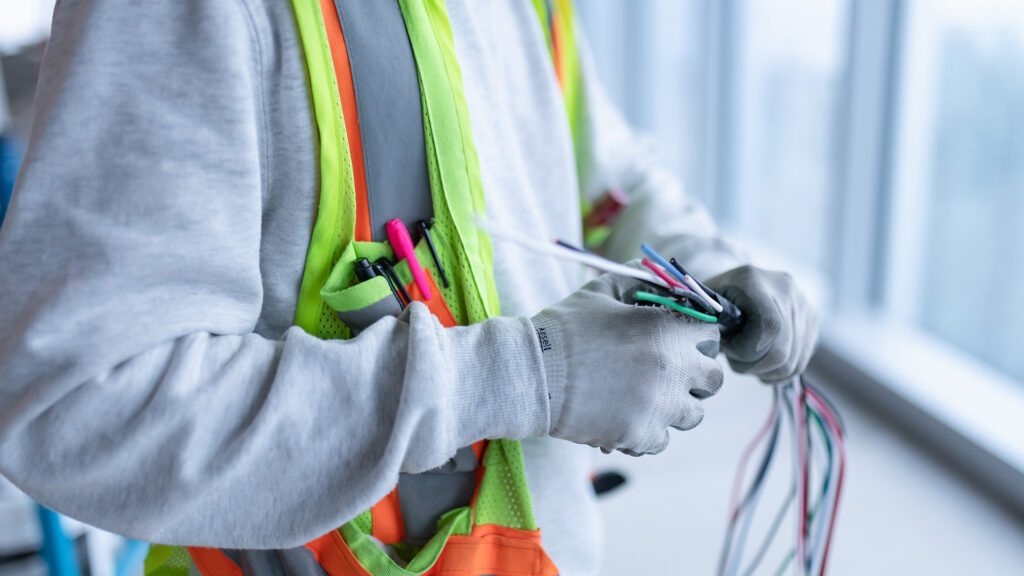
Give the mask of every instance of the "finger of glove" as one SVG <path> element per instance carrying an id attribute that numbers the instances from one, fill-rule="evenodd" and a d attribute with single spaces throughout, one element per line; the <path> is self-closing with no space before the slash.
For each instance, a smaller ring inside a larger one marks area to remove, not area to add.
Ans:
<path id="1" fill-rule="evenodd" d="M 701 377 L 692 383 L 689 393 L 691 397 L 701 400 L 711 397 L 718 393 L 724 382 L 724 372 L 721 365 L 717 360 L 705 357 L 699 359 L 701 370 Z"/>
<path id="2" fill-rule="evenodd" d="M 691 402 L 687 403 L 686 408 L 678 418 L 670 424 L 670 427 L 682 431 L 692 430 L 702 422 L 704 417 L 704 408 L 701 401 L 695 399 Z"/>
<path id="3" fill-rule="evenodd" d="M 653 441 L 645 446 L 630 448 L 622 448 L 618 450 L 627 455 L 638 457 L 644 455 L 652 455 L 661 453 L 668 447 L 670 439 L 668 430 L 664 429 L 661 434 L 657 435 Z"/>

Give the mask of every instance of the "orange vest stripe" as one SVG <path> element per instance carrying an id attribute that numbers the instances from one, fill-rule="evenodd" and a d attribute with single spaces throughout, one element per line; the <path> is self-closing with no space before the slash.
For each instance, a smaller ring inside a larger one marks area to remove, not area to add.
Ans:
<path id="1" fill-rule="evenodd" d="M 372 528 L 372 535 L 385 544 L 391 544 L 399 542 L 405 538 L 405 530 L 402 518 L 397 485 L 387 496 L 371 508 Z"/>
<path id="2" fill-rule="evenodd" d="M 189 547 L 188 551 L 195 565 L 204 576 L 242 576 L 242 569 L 229 559 L 220 549 L 210 548 Z"/>
<path id="3" fill-rule="evenodd" d="M 357 104 L 347 48 L 334 0 L 320 0 L 320 4 L 336 77 L 336 83 L 339 93 L 352 161 L 353 173 L 356 196 L 356 214 L 354 234 L 355 241 L 371 242 L 372 238 L 363 151 L 358 116 Z"/>
<path id="4" fill-rule="evenodd" d="M 313 552 L 314 556 L 323 569 L 331 576 L 373 576 L 368 571 L 364 569 L 346 544 L 339 531 L 335 530 L 323 536 L 306 544 L 306 548 Z"/>

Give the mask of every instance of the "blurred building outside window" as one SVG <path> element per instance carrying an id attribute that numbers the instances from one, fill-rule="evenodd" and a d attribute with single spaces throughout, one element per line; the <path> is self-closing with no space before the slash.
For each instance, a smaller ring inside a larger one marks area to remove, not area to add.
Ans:
<path id="1" fill-rule="evenodd" d="M 732 171 L 732 190 L 722 192 L 730 194 L 728 221 L 746 237 L 754 237 L 817 271 L 825 270 L 831 239 L 829 235 L 835 186 L 835 150 L 839 91 L 844 74 L 848 3 L 844 0 L 746 0 L 735 3 L 735 110 L 725 112 L 734 114 L 731 154 L 724 169 Z"/>
<path id="2" fill-rule="evenodd" d="M 904 0 L 880 3 L 852 0 L 690 0 L 646 2 L 578 0 L 580 19 L 590 39 L 600 78 L 633 126 L 658 140 L 669 164 L 711 209 L 726 233 L 741 240 L 762 266 L 790 270 L 823 311 L 822 346 L 883 388 L 895 394 L 970 443 L 1024 473 L 1024 455 L 1014 423 L 1024 412 L 1024 303 L 1024 235 L 1016 233 L 1024 215 L 1024 97 L 1024 6 L 1018 0 Z"/>
<path id="3" fill-rule="evenodd" d="M 899 144 L 892 177 L 886 303 L 891 314 L 992 365 L 1024 386 L 1024 298 L 1024 235 L 1019 234 L 1024 215 L 1024 5 L 1014 0 L 913 0 L 907 6 L 900 79 L 901 105 L 895 129 Z M 964 297 L 952 302 L 949 294 L 954 291 Z"/>

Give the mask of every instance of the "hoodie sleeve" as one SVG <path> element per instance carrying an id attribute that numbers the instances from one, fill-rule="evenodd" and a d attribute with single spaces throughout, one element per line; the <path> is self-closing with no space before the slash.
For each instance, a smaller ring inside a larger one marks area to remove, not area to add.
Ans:
<path id="1" fill-rule="evenodd" d="M 548 402 L 539 347 L 528 319 L 499 318 L 469 327 L 445 329 L 418 303 L 400 318 L 383 319 L 351 341 L 321 341 L 294 327 L 275 340 L 254 333 L 263 300 L 260 264 L 261 215 L 266 194 L 261 158 L 265 158 L 261 96 L 261 45 L 246 7 L 240 2 L 95 0 L 59 3 L 38 89 L 34 131 L 0 243 L 0 471 L 29 495 L 70 517 L 137 539 L 159 543 L 238 548 L 280 548 L 300 545 L 339 526 L 390 492 L 400 471 L 421 471 L 441 464 L 459 448 L 485 437 L 519 438 L 548 432 Z"/>
<path id="2" fill-rule="evenodd" d="M 580 148 L 581 188 L 585 197 L 592 201 L 599 198 L 609 189 L 621 189 L 631 200 L 612 226 L 611 233 L 599 251 L 616 262 L 641 257 L 640 244 L 646 242 L 663 254 L 678 257 L 697 278 L 707 278 L 745 263 L 746 257 L 740 250 L 720 236 L 711 216 L 699 200 L 686 192 L 682 182 L 662 163 L 660 153 L 651 141 L 635 133 L 611 101 L 600 82 L 585 33 L 577 22 L 575 29 L 583 87 L 581 123 L 582 144 Z"/>

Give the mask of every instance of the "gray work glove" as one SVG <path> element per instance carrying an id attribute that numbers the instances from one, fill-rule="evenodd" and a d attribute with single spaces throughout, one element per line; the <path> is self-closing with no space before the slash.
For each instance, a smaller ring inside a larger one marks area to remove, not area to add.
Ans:
<path id="1" fill-rule="evenodd" d="M 722 349 L 734 371 L 756 375 L 767 383 L 785 382 L 804 371 L 814 350 L 818 335 L 818 315 L 789 274 L 764 270 L 747 265 L 733 269 L 708 280 L 706 285 L 735 304 L 745 315 L 745 324 L 741 333 L 722 343 Z"/>
<path id="2" fill-rule="evenodd" d="M 634 291 L 647 286 L 629 277 L 606 274 L 589 283 L 559 303 L 541 312 L 532 318 L 541 346 L 550 399 L 551 422 L 550 436 L 634 455 L 660 453 L 669 443 L 668 427 L 686 430 L 697 426 L 703 418 L 702 399 L 715 394 L 722 385 L 723 371 L 714 357 L 718 354 L 719 332 L 715 325 L 684 317 L 663 307 L 632 305 Z"/>

